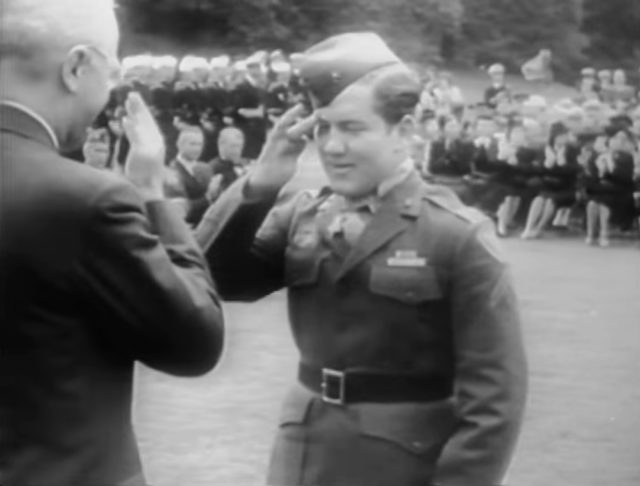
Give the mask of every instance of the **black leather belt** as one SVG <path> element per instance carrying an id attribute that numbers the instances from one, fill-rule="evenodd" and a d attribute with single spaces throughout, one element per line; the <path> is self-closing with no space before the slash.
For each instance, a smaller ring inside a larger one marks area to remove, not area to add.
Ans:
<path id="1" fill-rule="evenodd" d="M 299 364 L 298 378 L 301 383 L 310 389 L 322 395 L 323 402 L 340 405 L 348 403 L 365 402 L 382 403 L 405 402 L 428 402 L 442 400 L 452 396 L 452 378 L 441 375 L 395 372 L 350 370 L 342 371 L 325 368 L 321 369 Z"/>

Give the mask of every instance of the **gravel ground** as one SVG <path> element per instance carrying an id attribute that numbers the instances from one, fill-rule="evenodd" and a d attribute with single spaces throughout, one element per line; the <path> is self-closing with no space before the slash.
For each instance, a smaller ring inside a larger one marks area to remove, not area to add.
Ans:
<path id="1" fill-rule="evenodd" d="M 640 486 L 640 257 L 637 243 L 626 242 L 605 250 L 584 246 L 577 238 L 550 239 L 532 242 L 507 240 L 504 247 L 512 263 L 524 315 L 526 342 L 530 361 L 531 383 L 528 411 L 521 440 L 509 477 L 512 486 Z M 294 376 L 297 358 L 288 329 L 284 294 L 279 293 L 252 305 L 227 304 L 228 340 L 223 361 L 215 371 L 201 379 L 176 379 L 139 367 L 135 409 L 136 424 L 148 478 L 153 486 L 262 486 L 281 399 Z"/>

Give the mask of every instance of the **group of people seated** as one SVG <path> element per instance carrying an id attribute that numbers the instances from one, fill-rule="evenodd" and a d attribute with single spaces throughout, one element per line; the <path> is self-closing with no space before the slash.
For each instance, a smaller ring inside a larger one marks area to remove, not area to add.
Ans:
<path id="1" fill-rule="evenodd" d="M 505 67 L 497 63 L 487 70 L 491 81 L 481 102 L 469 104 L 449 73 L 426 70 L 421 72 L 424 88 L 418 116 L 420 122 L 413 149 L 414 163 L 425 179 L 452 188 L 464 202 L 481 209 L 496 219 L 498 234 L 507 237 L 520 225 L 522 239 L 540 238 L 549 226 L 567 227 L 570 219 L 583 224 L 587 243 L 609 246 L 612 229 L 631 230 L 638 224 L 640 192 L 639 138 L 640 134 L 640 108 L 635 89 L 629 85 L 623 70 L 597 72 L 591 68 L 584 69 L 576 96 L 551 105 L 543 96 L 516 94 L 508 86 Z M 135 56 L 124 60 L 125 75 L 122 84 L 112 93 L 111 101 L 90 132 L 81 157 L 92 166 L 121 171 L 128 150 L 121 124 L 124 100 L 130 90 L 140 91 L 152 108 L 167 142 L 167 196 L 184 202 L 186 220 L 195 226 L 210 203 L 246 170 L 259 153 L 274 118 L 296 103 L 306 100 L 297 70 L 297 55 L 261 51 L 243 60 L 232 61 L 227 55 L 210 59 L 188 56 L 179 61 L 173 57 Z"/>
<path id="2" fill-rule="evenodd" d="M 556 121 L 547 129 L 537 120 L 529 118 L 509 126 L 503 132 L 492 116 L 481 114 L 474 123 L 465 126 L 455 117 L 442 120 L 428 117 L 423 122 L 423 136 L 416 139 L 414 159 L 424 177 L 434 183 L 451 187 L 465 203 L 478 207 L 496 219 L 499 236 L 509 236 L 516 225 L 522 226 L 521 237 L 525 239 L 539 238 L 550 225 L 567 228 L 572 214 L 582 214 L 587 243 L 609 246 L 611 229 L 632 230 L 640 213 L 640 179 L 636 161 L 637 143 L 632 128 L 623 120 L 615 119 L 600 133 L 577 133 L 561 121 Z"/>

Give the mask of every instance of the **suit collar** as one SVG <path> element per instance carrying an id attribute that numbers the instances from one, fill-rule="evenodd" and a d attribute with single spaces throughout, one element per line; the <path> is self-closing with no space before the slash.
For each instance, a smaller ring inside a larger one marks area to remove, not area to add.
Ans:
<path id="1" fill-rule="evenodd" d="M 8 131 L 39 142 L 57 151 L 59 150 L 59 143 L 54 131 L 44 118 L 43 118 L 34 111 L 26 106 L 16 102 L 5 100 L 0 101 L 0 129 L 4 131 Z"/>

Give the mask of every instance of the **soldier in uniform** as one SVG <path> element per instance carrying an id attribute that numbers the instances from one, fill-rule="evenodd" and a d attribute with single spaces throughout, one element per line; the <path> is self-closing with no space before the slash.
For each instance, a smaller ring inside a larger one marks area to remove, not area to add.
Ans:
<path id="1" fill-rule="evenodd" d="M 498 247 L 493 224 L 476 210 L 464 206 L 450 190 L 426 184 L 412 166 L 409 146 L 414 134 L 414 115 L 420 93 L 420 82 L 378 36 L 370 32 L 335 36 L 306 51 L 300 71 L 316 108 L 311 117 L 295 123 L 303 109 L 300 105 L 286 113 L 276 125 L 255 168 L 214 202 L 196 232 L 224 298 L 250 302 L 286 286 L 291 327 L 300 356 L 298 380 L 285 400 L 271 460 L 268 484 L 279 486 L 377 486 L 402 485 L 483 486 L 500 484 L 510 461 L 522 421 L 527 379 L 518 308 L 507 264 Z M 273 205 L 279 190 L 295 172 L 296 160 L 305 145 L 302 135 L 314 126 L 314 137 L 330 186 L 317 193 L 303 192 Z"/>

